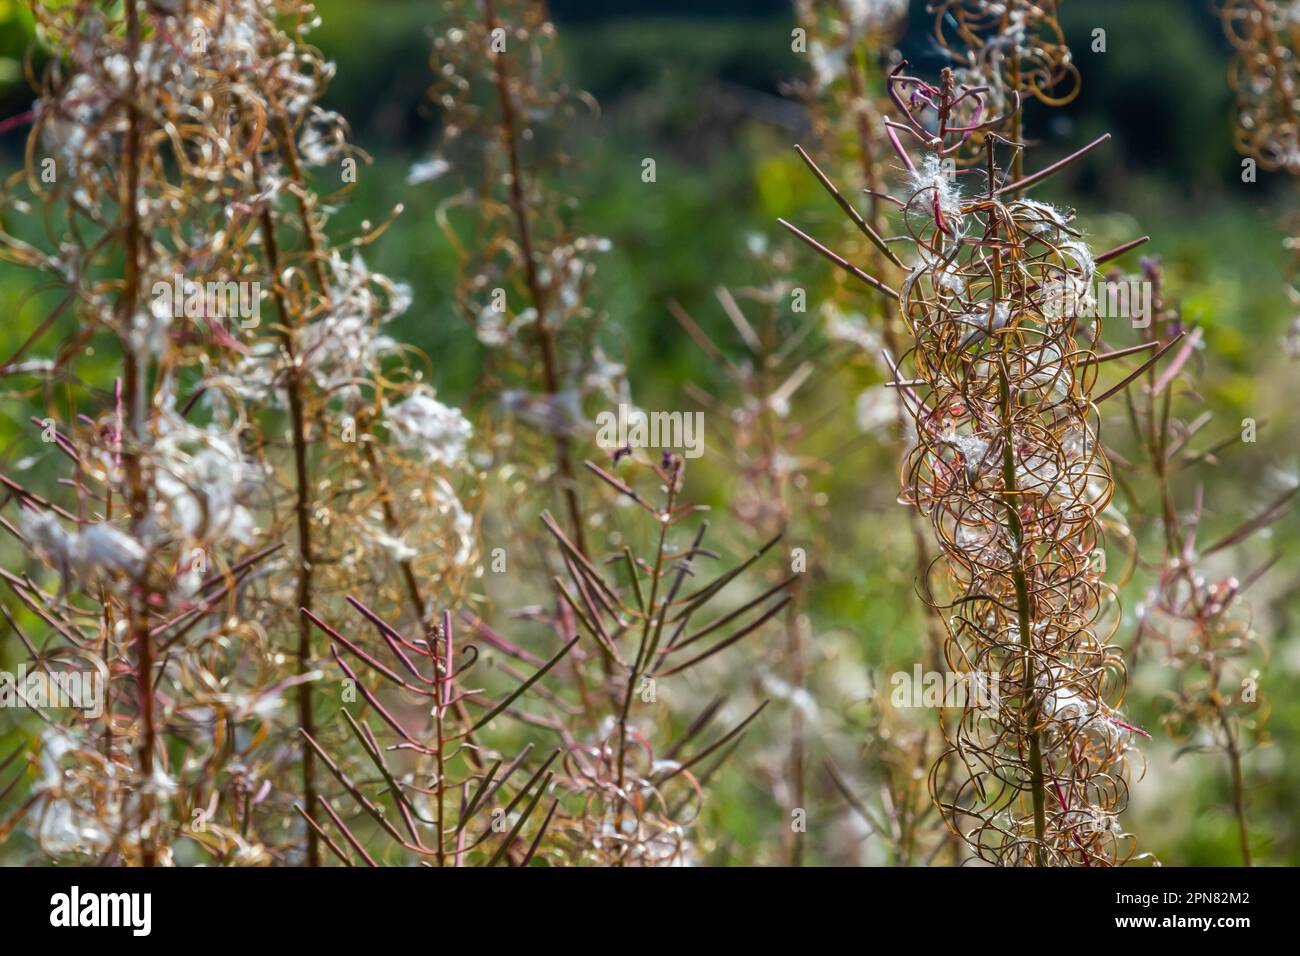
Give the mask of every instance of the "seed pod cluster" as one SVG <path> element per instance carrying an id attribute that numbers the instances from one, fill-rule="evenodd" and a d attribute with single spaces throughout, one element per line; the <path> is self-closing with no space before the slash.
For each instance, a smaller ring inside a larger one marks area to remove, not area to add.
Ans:
<path id="1" fill-rule="evenodd" d="M 1229 70 L 1229 83 L 1236 96 L 1235 144 L 1242 154 L 1254 158 L 1265 170 L 1285 170 L 1293 174 L 1300 173 L 1300 126 L 1297 122 L 1296 98 L 1300 93 L 1300 64 L 1295 53 L 1300 46 L 1300 22 L 1292 4 L 1266 0 L 1220 0 L 1219 11 L 1225 32 L 1235 51 Z"/>
<path id="2" fill-rule="evenodd" d="M 1117 597 L 1098 572 L 1103 545 L 1099 519 L 1114 493 L 1093 396 L 1098 370 L 1091 349 L 1101 331 L 1089 305 L 1095 264 L 1067 214 L 1006 189 L 991 157 L 983 188 L 966 197 L 937 152 L 928 152 L 914 171 L 903 214 L 916 259 L 900 293 L 901 312 L 916 342 L 910 356 L 917 382 L 908 389 L 918 440 L 905 465 L 904 494 L 930 521 L 942 552 L 951 594 L 947 615 L 949 667 L 980 675 L 992 692 L 987 700 L 968 700 L 939 764 L 956 761 L 965 769 L 955 795 L 940 802 L 946 815 L 980 858 L 997 864 L 1090 865 L 1124 862 L 1134 851 L 1116 818 L 1126 803 L 1132 728 L 1117 715 L 1126 679 L 1121 656 L 1111 640 L 1119 620 Z"/>
<path id="3" fill-rule="evenodd" d="M 927 9 L 934 15 L 934 36 L 949 54 L 959 81 L 971 87 L 985 87 L 989 107 L 996 112 L 1011 113 L 1018 95 L 1029 96 L 1046 105 L 1061 106 L 1077 97 L 1082 81 L 1057 16 L 1058 0 L 932 0 Z"/>
<path id="4" fill-rule="evenodd" d="M 969 693 L 931 776 L 932 793 L 950 826 L 987 862 L 1008 865 L 1104 865 L 1126 862 L 1135 849 L 1117 820 L 1127 800 L 1134 728 L 1119 715 L 1127 678 L 1122 656 L 1112 641 L 1120 619 L 1117 594 L 1103 579 L 1104 549 L 1100 519 L 1115 491 L 1099 436 L 1098 403 L 1126 383 L 1097 396 L 1100 330 L 1091 290 L 1097 264 L 1068 213 L 1020 194 L 1103 140 L 1036 174 L 1015 179 L 999 166 L 993 128 L 1014 117 L 989 118 L 988 90 L 960 84 L 948 69 L 937 86 L 906 74 L 902 63 L 889 77 L 888 91 L 901 116 L 886 132 L 907 172 L 906 190 L 895 198 L 909 255 L 885 254 L 906 271 L 898 291 L 792 228 L 797 235 L 863 282 L 896 301 L 913 346 L 897 361 L 888 356 L 917 437 L 903 465 L 902 497 L 928 519 L 942 554 L 919 589 L 945 617 L 947 664 L 987 693 Z M 958 174 L 956 157 L 982 136 L 985 166 Z M 885 251 L 889 242 L 855 219 L 874 244 Z M 918 160 L 903 146 L 904 138 L 920 147 Z M 843 208 L 850 208 L 815 167 Z M 1107 261 L 1134 244 L 1101 256 Z"/>

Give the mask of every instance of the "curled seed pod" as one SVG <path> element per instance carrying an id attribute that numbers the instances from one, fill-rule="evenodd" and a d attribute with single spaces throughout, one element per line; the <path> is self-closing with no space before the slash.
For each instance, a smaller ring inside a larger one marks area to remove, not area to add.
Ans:
<path id="1" fill-rule="evenodd" d="M 1235 51 L 1229 70 L 1229 83 L 1236 97 L 1235 145 L 1242 154 L 1253 158 L 1266 170 L 1285 170 L 1293 174 L 1300 173 L 1300 126 L 1297 122 L 1296 100 L 1300 93 L 1300 64 L 1297 60 L 1297 50 L 1300 46 L 1300 20 L 1292 4 L 1266 0 L 1220 0 L 1218 8 L 1225 32 Z"/>
<path id="2" fill-rule="evenodd" d="M 1069 103 L 1080 93 L 1081 77 L 1056 16 L 1059 0 L 932 0 L 927 9 L 935 16 L 934 36 L 951 58 L 957 83 L 981 90 L 981 99 L 989 110 L 1006 118 L 994 128 L 1016 141 L 1020 139 L 1019 99 L 1028 96 L 1046 105 L 1061 106 Z M 983 134 L 974 137 L 962 157 L 976 162 L 982 154 Z"/>
<path id="3" fill-rule="evenodd" d="M 1003 111 L 1012 105 L 1009 96 L 1013 91 L 1027 94 L 1048 105 L 1064 105 L 1078 96 L 1081 80 L 1057 17 L 1058 0 L 933 0 L 928 9 L 935 17 L 935 37 L 957 60 L 957 72 L 963 81 L 975 86 L 977 80 L 987 85 L 990 107 Z"/>
<path id="4" fill-rule="evenodd" d="M 1236 149 L 1268 171 L 1282 170 L 1300 176 L 1300 118 L 1297 114 L 1297 99 L 1300 95 L 1300 19 L 1293 4 L 1267 0 L 1219 0 L 1218 8 L 1225 32 L 1235 51 L 1229 66 L 1228 81 L 1237 101 L 1233 133 Z M 1289 254 L 1288 298 L 1292 305 L 1300 308 L 1300 263 L 1298 257 L 1300 225 L 1292 212 L 1284 226 L 1289 235 L 1284 244 Z M 1293 358 L 1300 358 L 1300 318 L 1295 318 L 1284 339 L 1285 350 Z"/>

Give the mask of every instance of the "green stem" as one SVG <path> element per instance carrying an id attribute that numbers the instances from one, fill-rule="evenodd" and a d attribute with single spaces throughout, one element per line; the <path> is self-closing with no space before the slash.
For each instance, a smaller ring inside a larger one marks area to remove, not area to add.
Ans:
<path id="1" fill-rule="evenodd" d="M 1040 736 L 1036 727 L 1037 713 L 1033 701 L 1035 676 L 1032 646 L 1031 608 L 1026 574 L 1024 569 L 1023 528 L 1017 505 L 1018 493 L 1015 464 L 1012 396 L 1006 365 L 1005 351 L 999 367 L 999 391 L 1003 454 L 1003 484 L 1014 563 L 1012 574 L 1016 594 L 1019 643 L 1023 650 L 1024 680 L 1021 703 L 1021 722 L 1027 729 L 1035 840 L 1035 860 L 1038 866 L 1043 866 L 1046 827 L 1045 820 L 1045 791 Z M 990 307 L 995 310 L 1002 297 L 1001 252 L 995 247 L 993 253 L 993 301 Z"/>

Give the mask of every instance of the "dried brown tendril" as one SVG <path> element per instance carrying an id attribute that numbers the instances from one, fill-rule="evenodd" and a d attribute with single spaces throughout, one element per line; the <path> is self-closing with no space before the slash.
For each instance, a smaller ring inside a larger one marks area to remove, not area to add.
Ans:
<path id="1" fill-rule="evenodd" d="M 1049 106 L 1062 106 L 1074 100 L 1081 87 L 1081 78 L 1056 16 L 1058 0 L 933 0 L 927 9 L 934 15 L 934 36 L 953 61 L 953 71 L 959 83 L 982 92 L 980 98 L 989 110 L 1003 115 L 1007 121 L 987 127 L 1018 140 L 1020 136 L 1018 103 L 1025 95 Z M 972 137 L 961 158 L 979 160 L 984 146 L 982 134 Z"/>

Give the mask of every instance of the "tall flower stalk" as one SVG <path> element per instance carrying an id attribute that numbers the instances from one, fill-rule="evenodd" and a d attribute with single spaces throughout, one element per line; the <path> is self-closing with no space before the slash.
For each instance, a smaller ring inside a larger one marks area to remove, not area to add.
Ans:
<path id="1" fill-rule="evenodd" d="M 1137 730 L 1118 714 L 1124 685 L 1124 660 L 1111 640 L 1119 621 L 1117 597 L 1097 573 L 1095 555 L 1101 548 L 1099 518 L 1114 494 L 1108 464 L 1099 442 L 1098 405 L 1128 381 L 1102 393 L 1093 388 L 1104 356 L 1094 351 L 1100 328 L 1087 305 L 1095 266 L 1125 249 L 1094 258 L 1064 213 L 1020 194 L 1081 153 L 1042 172 L 1015 179 L 998 162 L 984 90 L 959 85 L 948 69 L 937 86 L 904 74 L 902 65 L 891 74 L 888 88 L 901 116 L 890 128 L 918 145 L 922 155 L 915 161 L 896 136 L 898 158 L 908 170 L 907 190 L 896 200 L 913 261 L 897 290 L 790 226 L 791 231 L 865 284 L 896 302 L 914 342 L 905 357 L 888 359 L 918 436 L 904 470 L 904 496 L 928 518 L 947 566 L 951 600 L 944 602 L 948 665 L 997 689 L 991 701 L 968 700 L 931 777 L 952 766 L 959 777 L 955 795 L 934 794 L 946 819 L 979 858 L 1002 865 L 1109 865 L 1129 859 L 1133 843 L 1117 822 L 1127 796 L 1128 759 Z M 966 179 L 983 179 L 983 189 L 962 188 L 944 162 L 982 133 L 986 140 L 986 166 Z M 878 232 L 863 228 L 873 244 L 885 245 Z"/>
<path id="2" fill-rule="evenodd" d="M 819 571 L 825 496 L 814 491 L 814 479 L 829 466 L 806 450 L 807 439 L 818 423 L 804 412 L 818 370 L 824 371 L 824 343 L 815 332 L 821 316 L 790 317 L 786 314 L 793 289 L 788 281 L 776 281 L 765 287 L 739 290 L 736 295 L 724 287 L 717 289 L 719 303 L 735 329 L 744 351 L 734 359 L 676 302 L 670 308 L 685 331 L 711 360 L 722 364 L 731 388 L 717 396 L 693 389 L 712 420 L 726 424 L 726 433 L 716 441 L 731 452 L 737 480 L 731 495 L 731 510 L 737 522 L 759 538 L 779 537 L 788 543 L 785 562 L 768 570 L 769 583 L 786 588 L 791 598 L 783 613 L 784 643 L 770 653 L 765 686 L 789 706 L 789 745 L 781 767 L 774 772 L 785 807 L 785 859 L 792 867 L 804 864 L 806 832 L 796 824 L 798 815 L 806 814 L 809 802 L 808 753 L 812 739 L 810 724 L 818 715 L 806 683 L 815 665 L 808 643 L 807 593 Z M 787 251 L 763 256 L 765 267 L 782 272 L 790 266 Z"/>
<path id="3" fill-rule="evenodd" d="M 368 270 L 357 251 L 383 229 L 331 244 L 308 168 L 337 176 L 355 158 L 342 118 L 315 105 L 334 69 L 305 42 L 313 11 L 295 0 L 195 1 L 168 6 L 129 2 L 113 13 L 87 3 L 36 7 L 40 39 L 52 52 L 29 141 L 27 173 L 6 184 L 7 210 L 30 210 L 24 187 L 64 220 L 49 250 L 6 222 L 2 251 L 9 260 L 47 274 L 66 295 L 3 367 L 15 394 L 45 406 L 34 419 L 39 479 L 52 477 L 48 454 L 69 461 L 76 473 L 45 496 L 9 477 L 6 503 L 19 513 L 5 527 L 29 549 L 33 570 L 4 577 L 26 613 L 53 627 L 49 638 L 24 640 L 35 667 L 73 653 L 103 662 L 109 708 L 102 717 L 52 721 L 35 755 L 42 774 L 24 808 L 47 855 L 150 865 L 198 852 L 224 863 L 320 858 L 315 831 L 285 824 L 288 791 L 312 808 L 319 793 L 311 749 L 296 750 L 279 709 L 287 694 L 298 697 L 293 726 L 315 731 L 312 686 L 320 678 L 309 633 L 294 608 L 333 604 L 343 581 L 387 614 L 399 600 L 390 566 L 413 564 L 453 599 L 472 570 L 473 522 L 451 482 L 470 433 L 465 419 L 434 399 L 414 362 L 396 366 L 403 349 L 380 329 L 410 304 L 406 288 Z M 49 363 L 25 355 L 56 333 L 66 337 Z M 120 358 L 120 377 L 90 361 L 93 351 Z M 57 593 L 43 583 L 38 561 L 57 573 Z"/>
<path id="4" fill-rule="evenodd" d="M 1171 736 L 1193 752 L 1218 754 L 1226 765 L 1242 864 L 1252 865 L 1244 758 L 1265 733 L 1258 668 L 1260 645 L 1247 592 L 1274 563 L 1274 558 L 1243 574 L 1209 577 L 1208 565 L 1224 554 L 1244 562 L 1243 543 L 1285 515 L 1298 488 L 1293 483 L 1253 516 L 1212 539 L 1203 533 L 1206 511 L 1201 473 L 1236 449 L 1237 435 L 1200 449 L 1193 445 L 1214 419 L 1208 411 L 1187 422 L 1174 413 L 1175 392 L 1195 386 L 1189 368 L 1202 331 L 1192 330 L 1168 367 L 1158 375 L 1149 369 L 1141 388 L 1126 393 L 1133 433 L 1142 458 L 1127 466 L 1147 480 L 1125 484 L 1134 515 L 1152 515 L 1149 523 L 1159 530 L 1153 559 L 1154 577 L 1138 610 L 1139 622 L 1130 653 L 1136 663 L 1143 653 L 1175 677 L 1162 719 Z M 1142 259 L 1141 280 L 1150 283 L 1153 303 L 1141 338 L 1153 346 L 1184 334 L 1184 319 L 1167 294 L 1164 271 L 1158 259 Z M 1194 481 L 1190 502 L 1180 503 L 1180 487 Z M 1154 502 L 1139 492 L 1140 486 L 1154 489 Z"/>
<path id="5" fill-rule="evenodd" d="M 586 400 L 593 395 L 625 399 L 622 365 L 606 357 L 599 343 L 600 316 L 590 300 L 598 255 L 609 247 L 606 241 L 574 230 L 571 199 L 555 183 L 573 161 L 566 151 L 568 125 L 586 101 L 562 82 L 554 27 L 546 18 L 545 5 L 521 0 L 488 0 L 480 5 L 451 4 L 438 26 L 431 63 L 436 79 L 431 95 L 440 115 L 440 137 L 434 156 L 412 168 L 411 182 L 425 182 L 450 173 L 464 186 L 439 208 L 438 221 L 459 259 L 455 303 L 489 354 L 480 384 L 498 397 L 491 446 L 502 460 L 547 484 L 554 475 L 571 539 L 586 554 L 588 530 L 578 486 Z M 531 534 L 531 522 L 518 531 Z"/>

